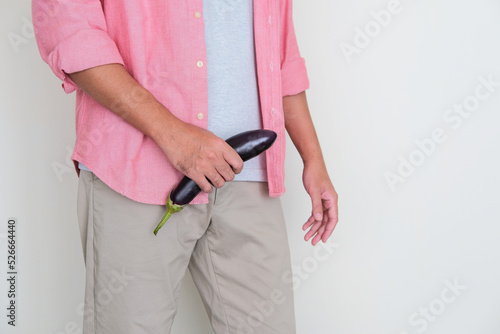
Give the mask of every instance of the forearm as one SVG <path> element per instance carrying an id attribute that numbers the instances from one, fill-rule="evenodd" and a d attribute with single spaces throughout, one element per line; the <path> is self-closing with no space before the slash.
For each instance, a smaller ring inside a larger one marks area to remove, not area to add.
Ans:
<path id="1" fill-rule="evenodd" d="M 160 142 L 164 143 L 170 140 L 174 140 L 175 132 L 183 122 L 172 114 L 169 110 L 156 100 L 156 99 L 149 91 L 144 88 L 128 73 L 122 65 L 118 64 L 109 64 L 88 69 L 80 72 L 68 73 L 71 79 L 84 91 L 92 98 L 149 137 L 158 144 Z"/>
<path id="2" fill-rule="evenodd" d="M 283 97 L 283 101 L 285 124 L 286 129 L 299 153 L 305 165 L 310 164 L 320 164 L 324 166 L 324 161 L 318 138 L 310 115 L 305 91 L 298 94 Z"/>
<path id="3" fill-rule="evenodd" d="M 206 129 L 184 122 L 175 116 L 165 107 L 148 91 L 130 76 L 123 66 L 118 64 L 110 64 L 92 68 L 79 72 L 68 74 L 72 80 L 90 96 L 98 102 L 122 118 L 127 122 L 152 139 L 160 148 L 174 167 L 197 183 L 204 192 L 212 192 L 212 186 L 209 181 L 216 187 L 221 188 L 227 180 L 233 180 L 235 173 L 240 173 L 243 166 L 243 161 L 234 149 L 228 145 L 225 141 Z"/>

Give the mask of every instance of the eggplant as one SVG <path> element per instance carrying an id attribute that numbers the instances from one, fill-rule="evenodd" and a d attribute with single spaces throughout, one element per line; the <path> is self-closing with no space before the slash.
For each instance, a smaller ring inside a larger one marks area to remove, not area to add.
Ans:
<path id="1" fill-rule="evenodd" d="M 226 141 L 240 156 L 243 161 L 246 161 L 257 156 L 272 146 L 278 136 L 274 131 L 268 130 L 258 130 L 253 130 L 240 133 L 229 138 Z M 164 216 L 153 232 L 156 236 L 159 230 L 163 226 L 173 213 L 181 211 L 185 205 L 189 203 L 201 192 L 201 188 L 192 180 L 186 176 L 180 181 L 180 182 L 175 189 L 172 190 L 168 196 L 166 207 L 167 210 Z"/>

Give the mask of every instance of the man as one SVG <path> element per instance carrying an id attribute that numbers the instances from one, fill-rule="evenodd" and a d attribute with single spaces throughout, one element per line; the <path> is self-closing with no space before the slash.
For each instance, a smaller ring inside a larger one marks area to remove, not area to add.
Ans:
<path id="1" fill-rule="evenodd" d="M 42 57 L 62 81 L 66 93 L 76 91 L 76 143 L 72 157 L 79 173 L 78 213 L 87 273 L 83 333 L 169 333 L 175 313 L 181 282 L 187 268 L 191 272 L 216 333 L 295 333 L 292 285 L 282 275 L 290 269 L 289 248 L 279 195 L 284 193 L 285 126 L 304 163 L 303 183 L 312 201 L 312 214 L 303 227 L 314 245 L 329 238 L 337 221 L 337 196 L 329 178 L 308 109 L 305 92 L 309 85 L 304 61 L 300 56 L 293 27 L 291 0 L 214 0 L 210 1 L 140 0 L 135 1 L 83 0 L 75 1 L 33 0 L 33 17 L 37 41 Z M 275 144 L 264 154 L 245 163 L 224 140 L 231 135 L 255 128 L 271 129 L 279 134 Z M 193 202 L 171 218 L 155 238 L 152 232 L 164 212 L 167 195 L 185 174 L 204 190 Z"/>

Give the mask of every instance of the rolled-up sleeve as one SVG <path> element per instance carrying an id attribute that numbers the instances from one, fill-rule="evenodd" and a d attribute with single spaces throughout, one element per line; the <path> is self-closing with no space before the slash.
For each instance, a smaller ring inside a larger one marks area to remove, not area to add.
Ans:
<path id="1" fill-rule="evenodd" d="M 301 57 L 299 50 L 294 28 L 292 8 L 292 0 L 280 0 L 280 9 L 281 25 L 280 29 L 281 47 L 281 69 L 282 95 L 284 96 L 297 94 L 309 88 L 309 81 L 304 58 Z"/>
<path id="2" fill-rule="evenodd" d="M 66 93 L 70 93 L 77 89 L 77 85 L 71 80 L 67 74 L 106 64 L 116 63 L 123 64 L 123 60 L 115 42 L 108 34 L 102 6 L 100 0 L 32 0 L 32 13 L 35 36 L 42 59 L 48 64 L 57 77 L 61 78 L 63 88 Z"/>

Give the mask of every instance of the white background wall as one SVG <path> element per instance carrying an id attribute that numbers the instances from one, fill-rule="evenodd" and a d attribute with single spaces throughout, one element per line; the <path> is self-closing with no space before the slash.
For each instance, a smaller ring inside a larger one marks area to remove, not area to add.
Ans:
<path id="1" fill-rule="evenodd" d="M 282 198 L 287 221 L 295 273 L 298 334 L 413 334 L 417 333 L 440 334 L 500 334 L 500 277 L 499 164 L 500 86 L 478 89 L 481 100 L 474 97 L 482 77 L 500 83 L 500 2 L 496 0 L 457 1 L 403 0 L 392 2 L 385 0 L 330 1 L 326 0 L 300 1 L 294 2 L 296 30 L 302 55 L 306 58 L 311 84 L 307 97 L 331 176 L 340 196 L 340 221 L 333 235 L 329 250 L 315 248 L 304 242 L 301 226 L 310 213 L 310 203 L 301 181 L 301 161 L 291 142 L 288 147 L 286 184 L 287 192 Z M 74 141 L 74 95 L 65 96 L 58 80 L 41 60 L 31 30 L 23 28 L 30 19 L 30 1 L 22 0 L 0 3 L 0 269 L 0 333 L 46 334 L 80 333 L 84 280 L 84 266 L 75 208 L 77 179 L 67 159 Z M 187 276 L 184 283 L 173 334 L 212 333 L 208 320 L 191 278 Z M 6 226 L 9 217 L 17 217 L 18 265 L 17 327 L 7 326 Z M 394 11 L 382 26 L 377 24 L 373 14 L 389 7 Z M 473 111 L 467 116 L 460 116 L 449 109 L 464 103 Z M 403 174 L 391 189 L 386 179 L 387 172 Z M 427 143 L 427 155 L 420 150 L 415 141 Z M 23 42 L 15 47 L 8 39 L 17 36 Z M 371 36 L 365 37 L 358 31 L 367 28 Z M 342 48 L 357 52 L 347 57 Z M 428 144 L 433 135 L 440 143 Z"/>

